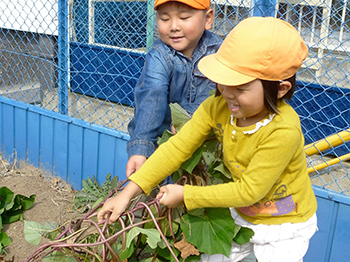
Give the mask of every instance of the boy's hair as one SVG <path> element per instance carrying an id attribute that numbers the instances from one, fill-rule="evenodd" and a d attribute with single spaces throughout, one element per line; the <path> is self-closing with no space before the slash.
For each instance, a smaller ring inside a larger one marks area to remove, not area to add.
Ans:
<path id="1" fill-rule="evenodd" d="M 278 81 L 292 77 L 308 55 L 308 48 L 297 30 L 289 23 L 280 19 L 269 17 L 250 17 L 240 22 L 228 35 L 223 42 L 217 53 L 209 55 L 201 59 L 198 65 L 199 70 L 208 78 L 214 82 L 224 85 L 231 86 L 238 86 L 252 81 L 256 79 L 274 81 Z"/>
<path id="2" fill-rule="evenodd" d="M 278 93 L 279 89 L 280 81 L 261 80 L 264 92 L 264 105 L 269 112 L 278 114 L 277 113 L 279 112 L 277 105 L 278 105 L 278 101 L 282 99 L 290 100 L 292 97 L 294 93 L 296 86 L 296 75 L 294 74 L 293 76 L 287 79 L 286 79 L 282 81 L 287 81 L 291 83 L 291 87 L 290 89 L 282 98 L 278 99 Z M 216 86 L 215 97 L 222 95 Z"/>
<path id="3" fill-rule="evenodd" d="M 210 8 L 210 0 L 155 0 L 154 6 L 154 10 L 156 10 L 158 6 L 167 2 L 179 2 L 187 5 L 195 9 L 204 10 L 204 9 L 209 10 Z"/>

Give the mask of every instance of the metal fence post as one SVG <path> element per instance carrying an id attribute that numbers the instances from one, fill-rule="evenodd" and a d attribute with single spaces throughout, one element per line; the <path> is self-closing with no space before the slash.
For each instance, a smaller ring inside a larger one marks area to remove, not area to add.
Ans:
<path id="1" fill-rule="evenodd" d="M 58 3 L 58 82 L 59 96 L 58 95 L 59 102 L 59 106 L 58 104 L 60 114 L 68 115 L 68 83 L 69 78 L 68 71 L 69 46 L 68 37 L 68 0 L 59 0 Z"/>
<path id="2" fill-rule="evenodd" d="M 154 25 L 154 17 L 155 13 L 154 8 L 154 0 L 147 0 L 147 22 L 146 45 L 146 49 L 147 51 L 150 49 L 153 44 L 154 39 L 153 35 Z"/>
<path id="3" fill-rule="evenodd" d="M 254 0 L 253 12 L 253 16 L 257 16 L 266 17 L 270 16 L 274 17 L 275 16 L 275 12 L 276 0 Z"/>

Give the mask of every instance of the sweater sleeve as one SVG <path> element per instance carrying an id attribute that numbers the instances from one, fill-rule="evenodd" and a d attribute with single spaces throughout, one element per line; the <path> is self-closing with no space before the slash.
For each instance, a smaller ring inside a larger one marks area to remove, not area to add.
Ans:
<path id="1" fill-rule="evenodd" d="M 129 179 L 137 184 L 141 187 L 145 194 L 149 194 L 153 188 L 155 186 L 161 181 L 174 172 L 181 166 L 181 164 L 191 157 L 194 152 L 205 140 L 212 130 L 205 110 L 202 104 L 197 110 L 192 117 L 181 129 L 176 135 L 172 137 L 165 143 L 160 146 L 141 167 L 138 171 L 133 174 Z"/>

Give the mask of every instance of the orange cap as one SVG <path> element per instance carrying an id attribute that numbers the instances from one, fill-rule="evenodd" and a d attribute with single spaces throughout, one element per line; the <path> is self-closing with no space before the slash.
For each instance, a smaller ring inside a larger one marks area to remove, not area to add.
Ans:
<path id="1" fill-rule="evenodd" d="M 155 10 L 158 6 L 167 2 L 176 1 L 187 5 L 194 8 L 195 9 L 200 9 L 200 10 L 204 9 L 209 10 L 210 6 L 210 0 L 155 0 L 154 8 Z"/>
<path id="2" fill-rule="evenodd" d="M 199 70 L 207 77 L 214 82 L 225 85 L 241 85 L 257 79 L 276 81 L 286 79 L 294 75 L 307 56 L 308 52 L 308 48 L 297 30 L 290 24 L 280 19 L 269 17 L 250 17 L 240 22 L 228 35 L 217 52 L 201 59 L 198 66 Z"/>

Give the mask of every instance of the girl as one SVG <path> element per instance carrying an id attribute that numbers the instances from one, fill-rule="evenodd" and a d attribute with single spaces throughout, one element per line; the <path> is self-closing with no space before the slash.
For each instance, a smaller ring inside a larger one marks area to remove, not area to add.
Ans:
<path id="1" fill-rule="evenodd" d="M 169 185 L 162 187 L 158 196 L 160 203 L 170 207 L 175 207 L 184 203 L 188 210 L 206 207 L 229 207 L 236 224 L 252 228 L 255 234 L 249 243 L 240 246 L 233 243 L 230 258 L 220 255 L 202 255 L 202 261 L 239 261 L 253 251 L 259 262 L 293 262 L 302 261 L 307 250 L 310 238 L 317 230 L 316 212 L 317 204 L 307 172 L 303 136 L 298 115 L 284 100 L 292 97 L 295 87 L 295 74 L 308 54 L 308 48 L 295 28 L 282 20 L 274 18 L 251 17 L 238 24 L 226 38 L 217 53 L 207 56 L 200 61 L 199 68 L 202 73 L 217 84 L 217 94 L 204 101 L 181 131 L 158 149 L 140 169 L 130 177 L 130 182 L 120 194 L 108 200 L 97 215 L 99 220 L 111 213 L 110 222 L 114 222 L 125 209 L 132 198 L 142 192 L 149 194 L 153 187 L 177 169 L 204 141 L 213 130 L 223 147 L 224 163 L 231 173 L 234 182 L 204 187 L 192 186 Z"/>

